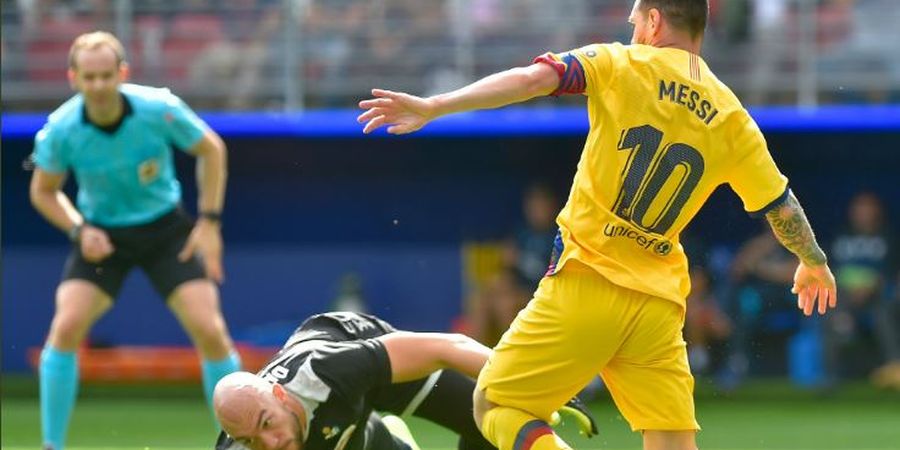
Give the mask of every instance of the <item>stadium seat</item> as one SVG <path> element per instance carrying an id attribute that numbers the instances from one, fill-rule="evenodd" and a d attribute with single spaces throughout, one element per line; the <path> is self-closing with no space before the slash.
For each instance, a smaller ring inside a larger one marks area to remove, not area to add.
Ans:
<path id="1" fill-rule="evenodd" d="M 93 23 L 89 18 L 77 16 L 63 19 L 47 18 L 41 22 L 40 31 L 27 42 L 25 63 L 28 79 L 34 82 L 53 82 L 66 83 L 66 73 L 68 52 L 72 41 L 77 35 L 93 30 Z"/>
<path id="2" fill-rule="evenodd" d="M 165 23 L 159 15 L 142 15 L 135 18 L 132 28 L 132 36 L 128 50 L 128 57 L 132 78 L 135 82 L 155 84 L 160 77 L 162 58 L 162 43 L 165 30 Z"/>
<path id="3" fill-rule="evenodd" d="M 209 46 L 224 39 L 223 25 L 219 17 L 211 14 L 191 14 L 176 15 L 171 21 L 168 32 L 164 39 L 162 49 L 165 60 L 165 74 L 171 85 L 177 85 L 185 82 L 191 61 Z"/>

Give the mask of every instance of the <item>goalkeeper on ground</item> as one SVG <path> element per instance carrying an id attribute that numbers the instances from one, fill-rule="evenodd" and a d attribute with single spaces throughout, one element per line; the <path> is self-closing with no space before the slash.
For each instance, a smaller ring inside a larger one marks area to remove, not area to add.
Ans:
<path id="1" fill-rule="evenodd" d="M 311 316 L 295 331 L 280 351 L 256 374 L 237 372 L 221 380 L 214 392 L 214 410 L 223 428 L 216 444 L 216 450 L 234 450 L 246 448 L 253 450 L 329 450 L 333 449 L 396 450 L 417 449 L 402 421 L 393 416 L 380 417 L 375 411 L 401 416 L 414 415 L 446 427 L 461 436 L 457 447 L 461 450 L 493 449 L 476 428 L 472 415 L 473 380 L 487 359 L 489 349 L 469 338 L 455 334 L 402 332 L 377 317 L 349 312 L 336 312 Z M 573 413 L 587 435 L 596 432 L 593 421 L 576 400 L 565 409 Z"/>

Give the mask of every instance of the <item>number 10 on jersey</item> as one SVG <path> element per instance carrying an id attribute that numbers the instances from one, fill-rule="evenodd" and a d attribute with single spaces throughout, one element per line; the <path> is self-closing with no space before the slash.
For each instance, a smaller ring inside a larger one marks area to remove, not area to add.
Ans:
<path id="1" fill-rule="evenodd" d="M 698 184 L 704 170 L 704 160 L 699 151 L 689 145 L 681 143 L 673 143 L 660 150 L 663 135 L 662 131 L 648 124 L 623 130 L 618 147 L 618 151 L 628 151 L 629 155 L 623 170 L 623 181 L 613 208 L 614 214 L 645 231 L 663 235 L 670 229 Z M 658 199 L 664 186 L 672 186 L 674 182 L 674 189 L 666 189 L 667 197 Z M 650 215 L 651 206 L 656 206 Z M 683 169 L 676 173 L 679 168 Z M 677 177 L 670 181 L 673 176 Z"/>

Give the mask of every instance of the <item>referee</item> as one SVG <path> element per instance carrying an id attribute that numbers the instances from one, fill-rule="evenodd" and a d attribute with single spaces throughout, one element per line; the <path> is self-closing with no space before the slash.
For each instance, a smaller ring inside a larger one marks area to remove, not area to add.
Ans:
<path id="1" fill-rule="evenodd" d="M 40 393 L 43 449 L 61 450 L 77 394 L 78 374 L 76 350 L 97 319 L 110 309 L 129 270 L 140 266 L 189 335 L 202 359 L 203 385 L 209 400 L 217 380 L 241 366 L 220 310 L 217 283 L 223 280 L 220 222 L 226 182 L 226 150 L 223 141 L 180 99 L 168 90 L 125 83 L 128 73 L 123 47 L 117 38 L 107 32 L 92 32 L 77 37 L 69 50 L 68 80 L 78 93 L 53 112 L 35 138 L 34 171 L 30 187 L 31 203 L 49 222 L 67 234 L 73 245 L 55 295 L 56 311 L 40 359 Z M 181 190 L 173 164 L 173 146 L 197 158 L 199 220 L 195 221 L 180 207 Z M 78 186 L 76 206 L 61 191 L 68 173 L 73 173 Z"/>

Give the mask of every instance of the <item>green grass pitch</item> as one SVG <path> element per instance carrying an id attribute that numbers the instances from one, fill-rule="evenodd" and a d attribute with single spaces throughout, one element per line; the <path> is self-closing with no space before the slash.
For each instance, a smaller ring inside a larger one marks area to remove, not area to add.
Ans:
<path id="1" fill-rule="evenodd" d="M 703 429 L 698 438 L 701 449 L 746 450 L 801 450 L 805 449 L 900 450 L 900 394 L 874 391 L 861 384 L 827 397 L 792 390 L 782 382 L 760 382 L 726 398 L 714 393 L 698 393 L 697 411 Z M 211 418 L 196 387 L 103 387 L 85 386 L 76 409 L 70 433 L 68 450 L 107 449 L 130 450 L 162 449 L 175 450 L 211 449 L 214 436 Z M 4 393 L 0 410 L 2 414 L 2 448 L 8 450 L 39 448 L 39 409 L 33 387 L 9 389 L 8 377 L 4 377 Z M 601 435 L 589 440 L 579 436 L 572 425 L 564 423 L 561 433 L 574 448 L 618 450 L 641 448 L 640 436 L 630 431 L 607 397 L 603 397 L 591 404 L 600 425 Z M 409 419 L 410 428 L 423 450 L 455 449 L 455 436 L 426 422 Z"/>

